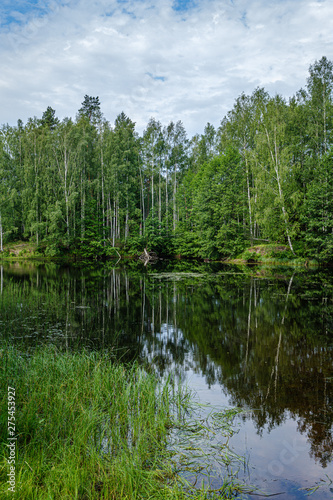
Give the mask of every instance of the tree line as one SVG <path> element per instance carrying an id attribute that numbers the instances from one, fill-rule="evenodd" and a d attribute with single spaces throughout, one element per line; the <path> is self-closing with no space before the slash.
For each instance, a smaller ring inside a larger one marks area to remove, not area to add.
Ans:
<path id="1" fill-rule="evenodd" d="M 86 95 L 76 117 L 59 120 L 50 105 L 40 118 L 30 118 L 25 125 L 20 119 L 16 126 L 2 125 L 0 136 L 0 245 L 15 240 L 31 240 L 47 255 L 57 255 L 67 251 L 87 255 L 110 255 L 115 247 L 131 253 L 147 248 L 168 255 L 180 254 L 187 257 L 220 258 L 236 256 L 246 248 L 256 243 L 270 242 L 288 245 L 291 254 L 327 261 L 333 260 L 333 108 L 332 101 L 333 79 L 333 63 L 324 57 L 310 65 L 306 86 L 287 100 L 279 95 L 270 96 L 263 88 L 256 88 L 251 95 L 241 94 L 217 129 L 208 122 L 203 133 L 189 139 L 181 120 L 164 126 L 152 117 L 141 137 L 135 130 L 135 123 L 123 113 L 119 113 L 113 126 L 103 117 L 99 98 Z"/>

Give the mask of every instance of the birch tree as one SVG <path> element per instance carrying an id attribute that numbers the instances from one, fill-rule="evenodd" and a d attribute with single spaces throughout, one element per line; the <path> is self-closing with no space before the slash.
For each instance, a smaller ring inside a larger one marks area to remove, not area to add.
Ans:
<path id="1" fill-rule="evenodd" d="M 226 148 L 231 146 L 236 147 L 241 155 L 246 183 L 247 207 L 247 214 L 244 221 L 248 227 L 251 243 L 255 236 L 254 202 L 255 184 L 255 180 L 253 172 L 253 153 L 254 141 L 258 128 L 258 124 L 255 111 L 256 107 L 256 102 L 259 98 L 266 99 L 267 95 L 262 89 L 257 89 L 252 96 L 248 96 L 243 93 L 237 98 L 233 108 L 227 115 L 222 122 L 218 133 L 219 139 L 219 150 L 221 154 Z"/>
<path id="2" fill-rule="evenodd" d="M 15 173 L 15 166 L 10 158 L 7 140 L 8 128 L 6 127 L 1 130 L 0 139 L 0 250 L 2 253 L 5 240 L 9 235 L 17 232 L 18 228 L 17 225 L 17 219 L 15 202 L 17 198 L 17 193 L 15 185 L 16 176 Z"/>
<path id="3" fill-rule="evenodd" d="M 260 221 L 267 235 L 275 240 L 284 237 L 288 243 L 290 250 L 294 254 L 292 240 L 298 223 L 293 224 L 294 211 L 297 204 L 297 195 L 294 191 L 294 166 L 292 160 L 292 152 L 289 147 L 286 135 L 286 119 L 287 107 L 285 101 L 279 96 L 277 96 L 262 104 L 258 110 L 261 116 L 261 121 L 255 144 L 255 152 L 257 163 L 257 170 L 256 174 L 259 193 L 258 212 Z"/>
<path id="4" fill-rule="evenodd" d="M 311 147 L 314 153 L 317 157 L 327 152 L 329 146 L 332 142 L 333 114 L 332 94 L 333 88 L 333 63 L 323 56 L 320 61 L 316 61 L 309 69 L 310 74 L 307 81 L 308 101 L 308 129 Z"/>
<path id="5" fill-rule="evenodd" d="M 168 126 L 164 128 L 165 153 L 166 159 L 165 163 L 166 169 L 166 214 L 168 215 L 169 202 L 168 193 L 168 186 L 169 176 L 170 174 L 172 185 L 172 208 L 173 230 L 174 232 L 176 229 L 176 225 L 179 218 L 177 211 L 177 185 L 180 179 L 178 178 L 183 172 L 188 163 L 188 158 L 187 154 L 189 146 L 189 142 L 188 142 L 185 129 L 181 121 L 179 121 L 175 124 L 174 122 L 170 122 Z"/>
<path id="6" fill-rule="evenodd" d="M 79 137 L 75 127 L 71 120 L 65 119 L 58 128 L 57 140 L 53 145 L 57 168 L 57 174 L 59 181 L 59 186 L 61 195 L 60 199 L 64 199 L 65 209 L 64 217 L 66 226 L 66 238 L 69 242 L 75 234 L 74 222 L 72 225 L 70 219 L 75 209 L 75 202 L 78 190 L 78 167 L 77 163 L 79 150 L 78 145 Z M 71 234 L 71 225 L 73 228 L 74 234 Z"/>
<path id="7" fill-rule="evenodd" d="M 149 188 L 147 195 L 147 211 L 151 210 L 150 218 L 155 219 L 155 192 L 158 191 L 158 213 L 159 229 L 161 224 L 162 204 L 162 192 L 161 188 L 162 176 L 162 155 L 163 145 L 162 128 L 161 123 L 152 118 L 149 122 L 143 133 L 142 148 L 142 153 L 143 168 L 145 173 L 145 177 L 149 180 Z M 142 200 L 144 197 L 144 193 L 142 193 Z M 154 227 L 154 221 L 152 223 Z"/>
<path id="8" fill-rule="evenodd" d="M 122 237 L 126 240 L 129 235 L 130 225 L 136 223 L 137 209 L 139 210 L 140 176 L 139 163 L 139 147 L 138 138 L 135 132 L 135 124 L 124 113 L 120 113 L 116 119 L 114 128 L 109 140 L 109 148 L 110 158 L 108 168 L 108 182 L 110 207 L 113 211 L 112 224 L 112 242 L 114 247 L 116 238 Z M 113 200 L 113 209 L 111 206 L 111 200 Z"/>

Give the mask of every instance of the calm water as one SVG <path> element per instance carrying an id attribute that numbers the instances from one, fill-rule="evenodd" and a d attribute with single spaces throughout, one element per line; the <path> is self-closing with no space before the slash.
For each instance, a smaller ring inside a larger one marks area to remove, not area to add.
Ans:
<path id="1" fill-rule="evenodd" d="M 318 486 L 310 498 L 323 499 L 333 498 L 333 436 L 333 272 L 329 270 L 312 271 L 283 268 L 273 270 L 178 262 L 159 264 L 151 268 L 133 262 L 105 265 L 88 269 L 61 267 L 54 264 L 40 265 L 12 263 L 1 266 L 0 301 L 0 327 L 1 339 L 23 344 L 25 349 L 49 341 L 70 348 L 87 346 L 93 350 L 113 346 L 124 362 L 135 358 L 152 364 L 161 376 L 171 374 L 195 390 L 198 398 L 212 407 L 240 406 L 246 411 L 235 422 L 237 432 L 231 439 L 230 446 L 236 453 L 245 455 L 246 463 L 239 471 L 239 477 L 259 487 L 262 493 L 270 494 L 281 493 L 276 499 L 301 499 Z M 220 479 L 217 473 L 211 484 L 218 487 Z M 258 498 L 258 493 L 243 498 Z"/>

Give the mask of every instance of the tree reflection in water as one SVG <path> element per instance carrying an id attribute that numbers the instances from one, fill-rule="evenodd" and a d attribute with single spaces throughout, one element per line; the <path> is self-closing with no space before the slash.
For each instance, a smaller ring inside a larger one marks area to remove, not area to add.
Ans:
<path id="1" fill-rule="evenodd" d="M 237 268 L 178 262 L 150 268 L 130 262 L 123 268 L 113 269 L 113 263 L 98 267 L 78 269 L 51 264 L 35 266 L 31 264 L 9 264 L 1 266 L 1 338 L 23 343 L 28 348 L 46 340 L 57 343 L 69 349 L 84 345 L 94 349 L 114 348 L 123 361 L 137 359 L 150 364 L 162 376 L 170 373 L 183 381 L 189 369 L 204 376 L 208 387 L 218 382 L 232 405 L 253 409 L 249 414 L 259 434 L 265 429 L 271 430 L 289 418 L 296 420 L 299 432 L 307 435 L 311 445 L 311 457 L 325 467 L 331 462 L 333 445 L 332 436 L 333 409 L 332 384 L 333 310 L 333 274 L 327 271 L 283 270 L 270 270 L 267 276 L 263 270 Z"/>

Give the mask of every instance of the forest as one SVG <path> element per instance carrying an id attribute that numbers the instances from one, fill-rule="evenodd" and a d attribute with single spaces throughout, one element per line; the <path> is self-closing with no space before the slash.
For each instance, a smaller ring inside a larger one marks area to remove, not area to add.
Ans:
<path id="1" fill-rule="evenodd" d="M 255 244 L 270 243 L 286 245 L 291 255 L 315 259 L 320 262 L 333 261 L 333 62 L 324 57 L 309 66 L 309 74 L 304 87 L 288 100 L 277 94 L 272 96 L 262 88 L 256 88 L 251 95 L 241 94 L 217 128 L 207 122 L 203 134 L 189 138 L 181 121 L 162 124 L 152 117 L 141 136 L 135 131 L 135 123 L 123 112 L 118 115 L 113 126 L 104 118 L 99 98 L 86 95 L 75 118 L 58 119 L 55 111 L 50 105 L 40 118 L 30 118 L 25 125 L 20 119 L 16 126 L 2 125 L 0 131 L 0 243 L 2 253 L 8 241 L 32 241 L 41 254 L 52 257 L 67 254 L 105 257 L 114 255 L 115 249 L 129 255 L 139 253 L 145 248 L 166 256 L 178 255 L 194 258 L 223 259 L 236 257 Z"/>

